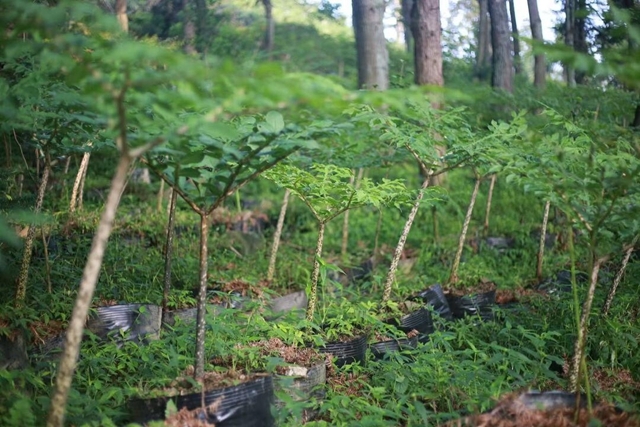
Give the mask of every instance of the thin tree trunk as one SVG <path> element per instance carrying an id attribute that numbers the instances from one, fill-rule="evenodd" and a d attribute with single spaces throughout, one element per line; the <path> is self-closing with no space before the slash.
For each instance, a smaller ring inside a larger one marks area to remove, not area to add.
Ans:
<path id="1" fill-rule="evenodd" d="M 479 4 L 479 15 L 478 54 L 476 64 L 476 74 L 480 80 L 487 80 L 490 73 L 492 52 L 491 45 L 491 23 L 488 8 L 488 0 L 478 0 Z"/>
<path id="2" fill-rule="evenodd" d="M 161 212 L 163 207 L 164 193 L 165 182 L 162 178 L 160 181 L 160 186 L 157 198 L 157 212 Z"/>
<path id="3" fill-rule="evenodd" d="M 585 303 L 584 303 L 577 336 L 574 348 L 574 354 L 571 367 L 570 380 L 570 391 L 573 392 L 577 391 L 581 372 L 581 366 L 584 353 L 584 345 L 586 341 L 586 337 L 588 330 L 588 325 L 590 313 L 596 286 L 598 279 L 599 269 L 606 258 L 600 258 L 595 261 L 591 272 L 590 283 Z"/>
<path id="4" fill-rule="evenodd" d="M 356 44 L 358 75 L 358 88 L 385 90 L 389 87 L 389 60 L 384 30 L 383 20 L 386 4 L 385 0 L 352 0 L 353 24 Z"/>
<path id="5" fill-rule="evenodd" d="M 382 302 L 385 303 L 390 300 L 396 273 L 401 256 L 408 236 L 422 200 L 424 196 L 425 191 L 429 185 L 430 175 L 428 173 L 420 189 L 407 219 L 395 250 L 393 258 L 386 278 Z"/>
<path id="6" fill-rule="evenodd" d="M 278 250 L 284 225 L 286 214 L 291 193 L 289 189 L 286 189 L 284 195 L 282 204 L 278 219 L 277 225 L 274 234 L 269 263 L 267 275 L 267 280 L 271 282 L 274 278 L 277 255 Z"/>
<path id="7" fill-rule="evenodd" d="M 127 33 L 129 28 L 128 24 L 127 5 L 127 0 L 116 0 L 115 8 L 116 16 L 122 30 Z"/>
<path id="8" fill-rule="evenodd" d="M 374 241 L 374 247 L 373 254 L 374 252 L 374 257 L 377 257 L 378 253 L 379 243 L 379 237 L 381 229 L 382 219 L 383 214 L 381 209 L 379 209 L 378 212 L 378 217 L 377 221 L 376 226 Z"/>
<path id="9" fill-rule="evenodd" d="M 74 183 L 72 191 L 69 209 L 69 214 L 75 214 L 78 202 L 78 195 L 80 191 L 81 184 L 84 178 L 86 170 L 88 167 L 90 156 L 90 152 L 84 152 Z"/>
<path id="10" fill-rule="evenodd" d="M 68 174 L 72 157 L 72 156 L 68 155 L 65 161 L 65 165 L 64 169 L 63 174 L 66 175 Z"/>
<path id="11" fill-rule="evenodd" d="M 575 32 L 575 14 L 576 0 L 565 0 L 565 45 L 571 48 L 574 48 Z M 575 76 L 575 70 L 571 62 L 566 62 L 564 65 L 564 72 L 566 84 L 571 87 L 575 87 L 576 83 Z"/>
<path id="12" fill-rule="evenodd" d="M 539 248 L 537 256 L 536 276 L 538 281 L 542 281 L 542 273 L 544 253 L 545 247 L 546 237 L 546 233 L 549 215 L 550 207 L 550 200 L 546 201 L 544 210 L 543 219 L 541 230 L 541 234 L 539 242 Z"/>
<path id="13" fill-rule="evenodd" d="M 626 250 L 621 265 L 611 286 L 607 295 L 605 303 L 602 310 L 602 315 L 607 316 L 611 307 L 612 302 L 626 269 L 631 255 L 638 241 L 638 236 L 636 236 L 632 242 Z"/>
<path id="14" fill-rule="evenodd" d="M 320 267 L 320 259 L 322 255 L 323 244 L 325 228 L 325 222 L 319 222 L 318 236 L 311 280 L 311 288 L 306 316 L 307 321 L 312 322 L 317 304 L 318 286 Z"/>
<path id="15" fill-rule="evenodd" d="M 414 49 L 415 83 L 419 85 L 431 85 L 442 86 L 444 83 L 442 65 L 442 54 L 441 31 L 440 9 L 439 0 L 415 0 L 413 6 L 411 17 L 411 28 L 415 45 Z"/>
<path id="16" fill-rule="evenodd" d="M 506 0 L 488 0 L 491 21 L 491 33 L 493 53 L 492 60 L 493 69 L 492 76 L 492 86 L 507 92 L 513 92 L 513 82 L 514 78 L 513 59 L 511 52 L 509 21 L 506 6 Z"/>
<path id="17" fill-rule="evenodd" d="M 196 31 L 193 8 L 189 6 L 189 0 L 183 0 L 183 6 L 182 8 L 184 16 L 183 30 L 184 46 L 184 52 L 190 55 L 196 54 L 195 43 Z"/>
<path id="18" fill-rule="evenodd" d="M 164 254 L 165 259 L 164 280 L 164 284 L 162 306 L 162 310 L 163 324 L 166 318 L 168 308 L 167 307 L 170 289 L 171 289 L 171 278 L 172 258 L 172 254 L 174 235 L 175 209 L 178 195 L 176 191 L 172 189 L 170 199 L 170 204 L 167 228 L 166 231 L 166 238 Z"/>
<path id="19" fill-rule="evenodd" d="M 133 158 L 122 154 L 113 179 L 107 200 L 83 273 L 76 301 L 67 330 L 63 352 L 59 362 L 56 381 L 47 422 L 47 427 L 63 427 L 65 410 L 68 395 L 79 353 L 83 330 L 91 303 L 107 243 L 115 218 L 116 211 L 119 204 L 121 191 L 124 186 L 127 173 Z"/>
<path id="20" fill-rule="evenodd" d="M 77 199 L 77 209 L 82 211 L 83 207 L 83 202 L 84 188 L 88 171 L 88 165 L 89 160 L 87 157 L 87 163 L 84 168 L 82 176 L 80 182 Z"/>
<path id="21" fill-rule="evenodd" d="M 406 51 L 410 53 L 413 52 L 413 40 L 411 26 L 411 13 L 413 6 L 414 0 L 400 0 L 401 4 L 401 11 L 403 26 L 403 32 L 405 47 Z"/>
<path id="22" fill-rule="evenodd" d="M 263 41 L 262 46 L 262 50 L 268 53 L 269 57 L 270 57 L 273 50 L 275 33 L 275 22 L 273 16 L 273 8 L 271 0 L 261 0 L 265 10 L 266 23 L 266 27 Z"/>
<path id="23" fill-rule="evenodd" d="M 543 37 L 541 20 L 538 8 L 537 0 L 528 0 L 528 5 L 531 29 L 533 40 L 540 44 L 544 41 Z M 534 83 L 535 87 L 541 90 L 545 88 L 546 82 L 546 61 L 544 53 L 536 52 L 534 58 Z M 534 52 L 540 48 L 534 47 Z"/>
<path id="24" fill-rule="evenodd" d="M 52 293 L 51 274 L 51 269 L 48 250 L 48 240 L 46 236 L 45 229 L 43 226 L 41 229 L 41 235 L 43 244 L 43 248 L 45 257 L 45 278 L 47 286 L 47 291 L 50 295 Z"/>
<path id="25" fill-rule="evenodd" d="M 490 216 L 491 207 L 493 194 L 496 180 L 497 176 L 496 174 L 492 174 L 491 178 L 486 207 L 484 224 L 483 229 L 484 237 L 488 236 Z"/>
<path id="26" fill-rule="evenodd" d="M 465 240 L 473 211 L 480 185 L 481 179 L 477 177 L 468 208 L 460 235 L 457 250 L 452 267 L 450 277 L 447 284 L 451 285 L 457 283 L 458 279 L 458 272 Z"/>
<path id="27" fill-rule="evenodd" d="M 32 249 L 36 231 L 36 224 L 32 223 L 29 227 L 25 242 L 22 261 L 16 289 L 15 302 L 16 307 L 22 307 L 26 296 L 26 289 L 28 280 L 31 257 L 32 257 Z M 38 190 L 38 192 L 34 209 L 34 214 L 39 214 L 41 210 L 50 174 L 50 166 L 48 161 L 46 161 L 45 166 Z"/>
<path id="28" fill-rule="evenodd" d="M 344 262 L 347 257 L 348 242 L 349 228 L 349 210 L 344 211 L 343 226 L 342 240 L 341 251 L 341 257 Z M 359 168 L 357 176 L 355 174 L 351 176 L 350 181 L 350 185 L 354 187 L 356 191 L 358 189 L 364 173 L 364 168 Z"/>
<path id="29" fill-rule="evenodd" d="M 509 8 L 511 23 L 513 47 L 513 61 L 516 74 L 520 74 L 522 71 L 520 50 L 519 31 L 518 33 L 517 20 L 515 14 L 515 9 L 514 0 L 509 0 Z"/>
<path id="30" fill-rule="evenodd" d="M 196 350 L 195 361 L 195 371 L 194 378 L 198 381 L 204 377 L 205 357 L 205 344 L 206 322 L 205 323 L 206 307 L 207 279 L 208 267 L 208 225 L 206 212 L 202 211 L 200 215 L 200 272 L 199 290 L 197 310 Z"/>

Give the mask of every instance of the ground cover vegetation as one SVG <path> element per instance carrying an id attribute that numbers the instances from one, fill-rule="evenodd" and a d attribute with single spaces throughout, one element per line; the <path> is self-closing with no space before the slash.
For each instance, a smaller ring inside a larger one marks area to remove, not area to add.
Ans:
<path id="1" fill-rule="evenodd" d="M 478 41 L 456 53 L 454 36 L 446 32 L 438 71 L 422 66 L 398 42 L 381 45 L 386 52 L 370 64 L 355 51 L 371 42 L 366 28 L 353 35 L 332 3 L 218 1 L 1 2 L 0 131 L 3 140 L 0 198 L 0 413 L 0 426 L 230 425 L 239 426 L 639 425 L 640 372 L 637 244 L 640 233 L 640 103 L 638 96 L 638 2 L 562 2 L 567 19 L 560 24 L 563 44 L 542 45 L 532 24 L 532 46 L 505 68 L 495 42 L 492 66 L 482 52 L 484 19 L 498 20 L 501 2 L 456 2 L 469 16 Z M 423 41 L 419 4 L 405 21 L 405 42 L 419 51 Z M 546 53 L 548 63 L 564 67 L 563 81 L 539 74 Z M 527 76 L 529 56 L 535 56 L 532 83 Z M 566 38 L 575 23 L 587 33 Z M 495 70 L 518 72 L 513 81 Z M 489 86 L 485 67 L 495 74 Z M 386 56 L 387 67 L 374 62 Z"/>

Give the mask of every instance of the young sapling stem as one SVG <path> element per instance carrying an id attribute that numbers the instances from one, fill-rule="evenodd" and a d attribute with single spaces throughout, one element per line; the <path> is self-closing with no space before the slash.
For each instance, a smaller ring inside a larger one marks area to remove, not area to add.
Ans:
<path id="1" fill-rule="evenodd" d="M 75 178 L 70 201 L 69 212 L 70 214 L 74 214 L 76 211 L 78 200 L 78 195 L 80 191 L 81 183 L 85 175 L 85 171 L 88 165 L 90 158 L 90 152 L 84 152 L 83 156 Z"/>
<path id="2" fill-rule="evenodd" d="M 343 227 L 342 239 L 341 252 L 341 257 L 343 262 L 347 260 L 347 256 L 349 228 L 349 218 L 350 210 L 346 210 L 344 214 Z M 358 170 L 357 177 L 355 173 L 351 176 L 350 181 L 350 185 L 356 190 L 358 190 L 361 181 L 364 173 L 364 168 L 361 168 Z"/>
<path id="3" fill-rule="evenodd" d="M 164 275 L 164 282 L 162 306 L 162 316 L 163 324 L 166 319 L 168 300 L 171 284 L 172 253 L 174 236 L 174 229 L 175 215 L 177 196 L 177 192 L 171 190 L 169 213 L 166 234 L 166 239 L 164 251 L 165 262 Z"/>
<path id="4" fill-rule="evenodd" d="M 165 181 L 161 179 L 160 181 L 160 185 L 157 198 L 157 210 L 158 212 L 162 212 L 163 206 L 164 197 L 164 193 Z"/>
<path id="5" fill-rule="evenodd" d="M 451 271 L 450 277 L 448 281 L 448 285 L 455 285 L 458 280 L 458 272 L 465 241 L 473 210 L 478 193 L 481 180 L 480 176 L 476 176 L 475 183 L 471 198 L 463 224 L 459 239 L 458 245 Z"/>
<path id="6" fill-rule="evenodd" d="M 412 208 L 406 221 L 397 245 L 396 246 L 393 258 L 385 282 L 382 302 L 387 303 L 391 297 L 392 289 L 399 262 L 403 249 L 422 200 L 424 196 L 425 191 L 429 185 L 429 175 L 427 175 L 423 182 L 414 202 Z"/>
<path id="7" fill-rule="evenodd" d="M 275 274 L 275 270 L 277 255 L 282 233 L 287 210 L 290 197 L 291 193 L 290 189 L 285 189 L 285 191 L 281 208 L 279 215 L 276 229 L 274 234 L 269 263 L 267 274 L 267 279 L 270 283 L 273 279 Z"/>
<path id="8" fill-rule="evenodd" d="M 484 224 L 483 227 L 483 234 L 487 238 L 489 230 L 490 214 L 492 203 L 492 198 L 497 177 L 497 174 L 492 174 L 491 177 L 486 207 Z"/>
<path id="9" fill-rule="evenodd" d="M 320 268 L 320 261 L 322 254 L 325 227 L 326 223 L 320 220 L 318 230 L 318 235 L 315 253 L 311 282 L 311 294 L 309 297 L 309 302 L 306 315 L 306 320 L 312 323 L 317 303 L 317 293 Z"/>
<path id="10" fill-rule="evenodd" d="M 581 371 L 581 366 L 584 355 L 584 349 L 588 327 L 589 318 L 590 314 L 599 272 L 601 266 L 608 258 L 607 256 L 596 259 L 591 270 L 590 281 L 589 287 L 586 299 L 583 306 L 582 313 L 579 324 L 578 333 L 574 347 L 574 355 L 572 360 L 570 376 L 570 392 L 577 392 L 580 376 L 585 373 Z"/>
<path id="11" fill-rule="evenodd" d="M 41 229 L 41 234 L 45 259 L 45 278 L 47 286 L 47 291 L 50 295 L 52 293 L 51 272 L 50 260 L 48 250 L 48 240 L 45 232 L 45 228 L 43 226 Z"/>
<path id="12" fill-rule="evenodd" d="M 546 233 L 548 222 L 550 207 L 550 200 L 547 200 L 545 204 L 540 238 L 539 241 L 539 248 L 537 256 L 536 277 L 538 281 L 542 281 L 542 276 L 543 260 L 545 247 L 546 237 Z"/>
<path id="13" fill-rule="evenodd" d="M 602 313 L 605 316 L 607 316 L 611 307 L 612 302 L 626 269 L 631 255 L 638 241 L 638 236 L 635 236 L 631 244 L 626 248 L 622 261 L 621 265 L 609 290 L 607 295 L 606 300 L 603 306 Z"/>
<path id="14" fill-rule="evenodd" d="M 208 217 L 205 211 L 199 211 L 200 219 L 200 252 L 199 267 L 200 271 L 198 300 L 197 309 L 196 332 L 196 341 L 195 368 L 194 379 L 199 380 L 204 377 L 205 345 L 205 339 L 206 325 L 205 321 L 206 309 L 207 278 L 208 268 Z"/>
<path id="15" fill-rule="evenodd" d="M 35 239 L 36 227 L 36 223 L 31 223 L 25 240 L 22 262 L 18 278 L 15 297 L 15 303 L 16 307 L 22 307 L 26 294 L 26 290 L 32 253 L 33 244 Z M 50 174 L 50 162 L 45 160 L 45 165 L 42 177 L 41 178 L 35 205 L 34 209 L 34 213 L 37 214 L 41 211 L 46 190 Z"/>

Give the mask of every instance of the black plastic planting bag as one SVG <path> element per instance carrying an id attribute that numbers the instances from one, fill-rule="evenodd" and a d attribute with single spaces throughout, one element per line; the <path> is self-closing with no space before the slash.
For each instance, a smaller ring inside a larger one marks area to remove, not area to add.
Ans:
<path id="1" fill-rule="evenodd" d="M 95 313 L 90 316 L 86 327 L 92 332 L 101 338 L 111 337 L 118 341 L 122 341 L 124 337 L 129 340 L 157 339 L 160 330 L 161 322 L 161 314 L 162 310 L 159 306 L 147 304 L 124 304 L 97 308 Z"/>
<path id="2" fill-rule="evenodd" d="M 430 311 L 425 308 L 420 308 L 420 309 L 400 317 L 400 319 L 395 319 L 387 320 L 386 323 L 394 325 L 400 330 L 406 333 L 408 333 L 414 330 L 422 334 L 431 334 L 434 330 L 433 322 L 432 320 Z"/>
<path id="3" fill-rule="evenodd" d="M 493 309 L 495 305 L 496 290 L 491 291 L 461 296 L 447 295 L 447 300 L 451 309 L 454 319 L 461 319 L 467 316 L 480 316 L 483 321 L 490 321 L 494 319 L 494 314 Z"/>
<path id="4" fill-rule="evenodd" d="M 538 285 L 538 290 L 546 293 L 550 295 L 554 295 L 571 292 L 572 288 L 571 275 L 571 270 L 562 270 L 555 273 L 554 277 L 547 279 Z M 577 285 L 582 285 L 588 283 L 589 277 L 587 273 L 577 271 L 575 276 Z"/>
<path id="5" fill-rule="evenodd" d="M 265 376 L 238 385 L 210 391 L 204 393 L 204 403 L 207 408 L 211 405 L 217 409 L 202 415 L 202 419 L 214 424 L 218 427 L 270 427 L 274 425 L 274 420 L 271 414 L 271 405 L 274 400 L 273 380 L 271 376 Z M 168 401 L 173 400 L 178 410 L 184 408 L 191 410 L 202 407 L 202 393 L 194 393 L 182 396 L 147 399 L 137 399 L 129 402 L 129 411 L 133 422 L 142 423 L 159 420 L 164 420 Z"/>
<path id="6" fill-rule="evenodd" d="M 331 342 L 327 343 L 323 346 L 317 349 L 322 353 L 329 354 L 335 357 L 334 363 L 337 367 L 341 367 L 347 364 L 358 363 L 364 362 L 366 354 L 367 344 L 367 337 L 364 335 L 345 342 Z"/>
<path id="7" fill-rule="evenodd" d="M 529 409 L 536 410 L 551 410 L 561 408 L 575 408 L 577 402 L 576 399 L 576 394 L 562 391 L 553 391 L 541 392 L 533 391 L 531 392 L 524 393 L 517 398 L 518 402 Z M 580 407 L 583 408 L 587 406 L 587 398 L 586 394 L 581 394 L 580 399 Z"/>
<path id="8" fill-rule="evenodd" d="M 432 307 L 437 314 L 444 319 L 452 321 L 453 317 L 449 304 L 440 284 L 434 284 L 427 289 L 419 293 L 412 298 L 415 300 L 420 299 L 428 306 Z"/>
<path id="9" fill-rule="evenodd" d="M 375 359 L 381 359 L 390 353 L 403 350 L 415 348 L 419 341 L 417 336 L 412 338 L 405 338 L 397 340 L 393 339 L 377 342 L 370 345 L 369 347 Z"/>

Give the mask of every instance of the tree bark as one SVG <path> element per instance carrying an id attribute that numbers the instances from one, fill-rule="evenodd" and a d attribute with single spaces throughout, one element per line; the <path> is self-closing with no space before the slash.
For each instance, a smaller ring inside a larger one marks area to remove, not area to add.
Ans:
<path id="1" fill-rule="evenodd" d="M 285 219 L 289 201 L 291 192 L 288 188 L 285 192 L 282 205 L 278 219 L 277 226 L 274 234 L 268 269 L 267 274 L 267 280 L 272 281 L 274 277 L 275 273 L 275 268 L 278 250 L 280 242 Z"/>
<path id="2" fill-rule="evenodd" d="M 629 261 L 631 255 L 638 241 L 638 236 L 636 236 L 632 242 L 626 250 L 621 265 L 620 269 L 619 269 L 607 295 L 605 303 L 603 307 L 602 312 L 603 316 L 607 316 L 609 312 L 613 299 L 621 281 Z"/>
<path id="3" fill-rule="evenodd" d="M 35 239 L 36 227 L 36 223 L 31 223 L 25 241 L 23 256 L 16 289 L 15 302 L 16 307 L 22 307 L 26 296 L 26 290 L 32 253 L 33 243 Z M 44 197 L 50 174 L 50 163 L 47 158 L 45 162 L 45 166 L 38 190 L 38 192 L 34 209 L 34 214 L 37 214 L 41 211 Z"/>
<path id="4" fill-rule="evenodd" d="M 382 0 L 352 0 L 353 20 L 357 54 L 358 76 L 358 88 L 385 90 L 389 87 L 389 61 L 383 22 L 386 2 Z"/>
<path id="5" fill-rule="evenodd" d="M 440 86 L 444 85 L 442 65 L 441 25 L 439 0 L 415 0 L 413 6 L 411 17 L 411 28 L 415 45 L 414 50 L 415 78 L 415 83 L 419 85 L 433 85 Z"/>
<path id="6" fill-rule="evenodd" d="M 382 301 L 386 302 L 390 300 L 396 273 L 403 249 L 422 200 L 430 181 L 428 173 L 420 189 L 407 219 L 395 250 L 393 258 L 386 279 Z"/>
<path id="7" fill-rule="evenodd" d="M 458 279 L 458 272 L 467 232 L 470 222 L 478 192 L 481 180 L 480 177 L 477 177 L 468 208 L 463 224 L 463 226 L 459 238 L 458 246 L 452 267 L 450 277 L 447 284 L 451 285 L 457 283 Z"/>
<path id="8" fill-rule="evenodd" d="M 317 302 L 318 286 L 320 267 L 320 259 L 322 255 L 324 237 L 325 227 L 324 221 L 319 223 L 318 235 L 311 281 L 311 289 L 310 294 L 308 297 L 309 301 L 306 315 L 306 319 L 311 323 L 313 320 Z"/>
<path id="9" fill-rule="evenodd" d="M 208 274 L 208 225 L 206 212 L 202 211 L 200 213 L 200 235 L 199 290 L 197 307 L 196 336 L 196 340 L 195 369 L 194 378 L 198 381 L 204 377 L 205 358 L 206 310 L 207 276 Z"/>
<path id="10" fill-rule="evenodd" d="M 586 27 L 588 14 L 588 10 L 586 0 L 578 0 L 575 4 L 576 8 L 575 13 L 575 19 L 574 43 L 573 45 L 576 52 L 584 54 L 589 54 L 587 39 L 587 29 Z M 575 76 L 576 84 L 584 84 L 586 79 L 586 73 L 581 70 L 575 70 Z"/>
<path id="11" fill-rule="evenodd" d="M 401 0 L 401 14 L 403 26 L 403 32 L 405 47 L 407 52 L 413 52 L 413 42 L 411 26 L 411 13 L 413 6 L 414 0 Z"/>
<path id="12" fill-rule="evenodd" d="M 176 203 L 178 195 L 176 191 L 172 189 L 170 199 L 169 211 L 164 254 L 165 259 L 164 280 L 164 284 L 162 306 L 162 317 L 164 322 L 167 312 L 168 299 L 171 285 L 172 254 L 174 235 L 174 227 Z"/>
<path id="13" fill-rule="evenodd" d="M 273 8 L 271 0 L 261 0 L 265 10 L 266 23 L 266 27 L 263 41 L 262 46 L 262 50 L 266 52 L 270 56 L 273 50 L 275 33 L 275 22 L 273 16 Z"/>
<path id="14" fill-rule="evenodd" d="M 183 31 L 184 45 L 184 53 L 191 55 L 197 53 L 195 46 L 196 29 L 194 16 L 193 9 L 189 4 L 189 0 L 183 0 L 183 6 L 182 10 L 184 15 L 184 27 Z"/>
<path id="15" fill-rule="evenodd" d="M 511 23 L 512 36 L 513 46 L 513 59 L 515 74 L 520 74 L 522 71 L 520 50 L 519 31 L 518 33 L 517 21 L 515 13 L 515 9 L 514 0 L 509 0 L 509 12 Z"/>
<path id="16" fill-rule="evenodd" d="M 492 59 L 493 70 L 492 71 L 492 85 L 494 88 L 501 89 L 507 92 L 513 92 L 513 82 L 514 78 L 513 59 L 511 52 L 509 21 L 506 6 L 506 0 L 489 0 L 489 12 L 491 19 L 491 34 L 493 54 Z"/>
<path id="17" fill-rule="evenodd" d="M 542 281 L 542 272 L 544 252 L 546 239 L 546 233 L 548 222 L 550 207 L 550 200 L 547 200 L 545 204 L 543 219 L 541 230 L 541 234 L 539 242 L 539 248 L 537 257 L 536 276 L 538 281 Z"/>
<path id="18" fill-rule="evenodd" d="M 122 30 L 126 33 L 128 33 L 129 26 L 128 25 L 127 4 L 127 0 L 116 0 L 115 8 L 116 16 Z"/>
<path id="19" fill-rule="evenodd" d="M 488 0 L 478 0 L 480 9 L 479 15 L 478 52 L 476 63 L 476 74 L 480 80 L 487 80 L 490 73 L 492 52 L 491 45 L 491 23 L 488 8 Z"/>
<path id="20" fill-rule="evenodd" d="M 78 202 L 78 196 L 80 189 L 81 183 L 85 174 L 86 169 L 88 168 L 88 164 L 90 159 L 90 152 L 84 152 L 74 183 L 71 196 L 69 211 L 70 214 L 74 214 L 76 210 Z"/>
<path id="21" fill-rule="evenodd" d="M 570 375 L 570 391 L 574 392 L 578 389 L 578 385 L 581 371 L 580 368 L 584 354 L 584 347 L 588 330 L 589 317 L 591 312 L 591 308 L 598 278 L 599 270 L 602 264 L 607 259 L 601 258 L 595 261 L 591 272 L 590 283 L 587 295 L 583 307 L 578 329 L 578 333 L 574 347 L 574 353 Z"/>
<path id="22" fill-rule="evenodd" d="M 490 181 L 490 185 L 487 200 L 483 230 L 485 237 L 488 236 L 490 218 L 490 214 L 493 194 L 496 180 L 498 175 L 492 173 Z"/>
<path id="23" fill-rule="evenodd" d="M 79 353 L 83 330 L 91 303 L 107 243 L 115 218 L 116 212 L 132 158 L 124 154 L 120 159 L 111 186 L 107 200 L 83 273 L 76 301 L 66 334 L 63 353 L 60 358 L 54 391 L 47 421 L 47 427 L 62 427 L 64 423 L 65 407 Z"/>
<path id="24" fill-rule="evenodd" d="M 538 8 L 537 0 L 528 0 L 528 5 L 531 28 L 532 36 L 533 40 L 540 44 L 544 43 L 541 20 Z M 534 83 L 535 87 L 541 90 L 545 88 L 546 82 L 546 61 L 544 53 L 535 53 L 534 60 Z M 534 51 L 538 49 L 534 45 Z"/>
<path id="25" fill-rule="evenodd" d="M 565 41 L 565 45 L 571 48 L 574 48 L 575 32 L 575 16 L 576 0 L 565 0 Z M 575 70 L 572 63 L 569 61 L 564 64 L 564 75 L 566 84 L 571 87 L 575 87 L 576 83 L 575 76 Z"/>

